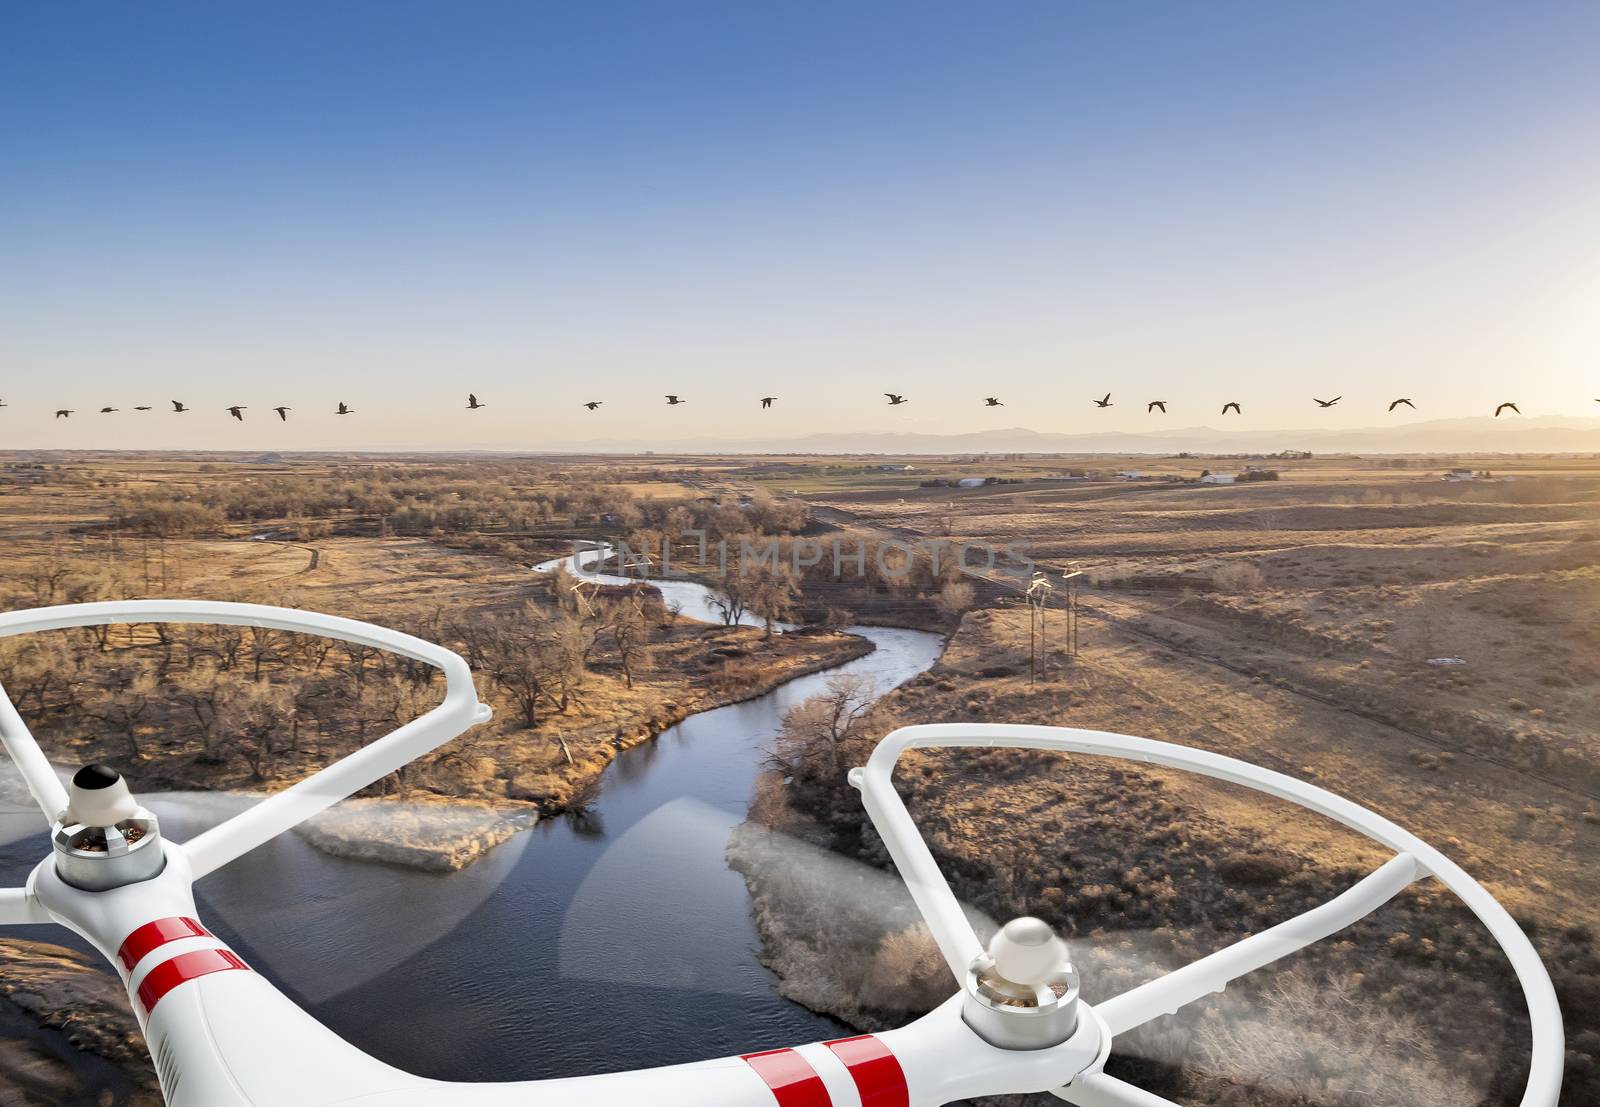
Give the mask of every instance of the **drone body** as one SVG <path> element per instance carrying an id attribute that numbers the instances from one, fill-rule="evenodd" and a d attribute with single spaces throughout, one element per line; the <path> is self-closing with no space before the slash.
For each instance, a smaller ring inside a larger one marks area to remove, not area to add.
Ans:
<path id="1" fill-rule="evenodd" d="M 1195 1001 L 1358 920 L 1421 877 L 1433 875 L 1463 899 L 1501 944 L 1523 986 L 1534 1044 L 1523 1107 L 1556 1107 L 1564 1047 L 1554 990 L 1531 944 L 1497 902 L 1442 854 L 1384 819 L 1321 788 L 1217 754 L 1118 734 L 1047 727 L 970 724 L 906 727 L 886 737 L 850 778 L 954 977 L 956 993 L 925 1017 L 891 1031 L 656 1069 L 531 1082 L 458 1084 L 417 1077 L 367 1055 L 318 1023 L 211 933 L 196 909 L 192 883 L 488 718 L 464 661 L 449 650 L 404 634 L 341 618 L 245 604 L 121 601 L 0 614 L 0 636 L 113 623 L 213 622 L 316 634 L 394 652 L 443 670 L 447 691 L 439 706 L 364 748 L 181 844 L 167 839 L 115 772 L 94 765 L 78 772 L 69 795 L 8 698 L 0 690 L 0 737 L 52 828 L 52 849 L 21 888 L 0 890 L 0 924 L 61 923 L 85 937 L 116 967 L 133 1001 L 169 1107 L 520 1107 L 531 1104 L 606 1107 L 927 1107 L 978 1096 L 1048 1092 L 1082 1107 L 1176 1107 L 1102 1071 L 1116 1036 Z M 1039 919 L 1014 919 L 983 947 L 892 785 L 893 768 L 909 747 L 1017 747 L 1121 758 L 1178 768 L 1253 788 L 1335 819 L 1397 851 L 1394 858 L 1330 902 L 1095 1006 L 1082 1001 L 1067 948 Z"/>

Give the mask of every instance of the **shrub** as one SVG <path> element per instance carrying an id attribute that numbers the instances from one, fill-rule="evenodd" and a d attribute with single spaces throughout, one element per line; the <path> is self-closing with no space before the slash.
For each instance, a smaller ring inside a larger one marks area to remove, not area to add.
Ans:
<path id="1" fill-rule="evenodd" d="M 1265 587 L 1265 576 L 1259 567 L 1252 562 L 1232 562 L 1217 569 L 1213 574 L 1213 583 L 1216 588 L 1222 591 L 1235 594 L 1246 594 L 1259 591 Z"/>

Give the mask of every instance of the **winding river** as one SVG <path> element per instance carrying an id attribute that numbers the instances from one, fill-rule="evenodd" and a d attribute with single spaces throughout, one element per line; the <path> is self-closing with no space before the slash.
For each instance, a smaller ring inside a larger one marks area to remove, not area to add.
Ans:
<path id="1" fill-rule="evenodd" d="M 774 977 L 754 959 L 758 944 L 744 882 L 723 860 L 728 832 L 743 819 L 764 754 L 788 709 L 821 691 L 832 672 L 860 674 L 881 694 L 933 665 L 943 644 L 937 635 L 905 629 L 853 627 L 877 646 L 873 653 L 824 673 L 797 679 L 758 699 L 697 714 L 650 742 L 621 753 L 605 772 L 601 796 L 585 820 L 549 819 L 521 833 L 463 872 L 439 875 L 334 858 L 286 834 L 200 883 L 201 912 L 223 939 L 336 1032 L 381 1059 L 426 1076 L 457 1080 L 530 1079 L 667 1064 L 834 1036 L 841 1027 L 777 996 Z M 47 846 L 34 811 L 0 807 L 0 883 L 19 884 Z M 226 815 L 237 800 L 189 795 L 145 797 L 179 841 Z M 717 621 L 701 585 L 658 581 L 687 617 Z M 74 945 L 65 929 L 20 927 L 9 934 Z"/>

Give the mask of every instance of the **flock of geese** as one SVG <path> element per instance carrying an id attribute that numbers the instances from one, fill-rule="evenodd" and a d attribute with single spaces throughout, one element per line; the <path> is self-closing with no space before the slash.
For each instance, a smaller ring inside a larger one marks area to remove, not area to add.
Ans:
<path id="1" fill-rule="evenodd" d="M 1390 402 L 1387 409 L 1390 413 L 1403 406 L 1416 411 L 1416 405 L 1411 398 L 1401 397 Z M 223 409 L 234 419 L 241 422 L 245 420 L 246 405 L 228 405 Z M 1157 399 L 1145 402 L 1147 414 L 1159 411 L 1167 415 L 1167 401 Z M 885 396 L 889 406 L 899 406 L 910 402 L 905 395 L 886 391 Z M 1493 414 L 1498 417 L 1508 410 L 1520 415 L 1520 410 L 1516 403 L 1507 401 L 1497 405 Z M 1334 408 L 1344 398 L 1340 395 L 1330 399 L 1312 398 L 1320 409 Z M 1242 416 L 1242 405 L 1235 400 L 1223 404 L 1220 414 L 1225 417 L 1230 411 Z M 281 405 L 269 408 L 281 421 L 287 422 L 293 407 Z M 466 409 L 476 411 L 487 407 L 474 393 L 468 393 Z M 179 400 L 170 400 L 172 412 L 179 415 L 195 410 Z M 1101 409 L 1113 407 L 1112 393 L 1091 401 L 1094 406 Z M 689 402 L 678 394 L 664 394 L 667 406 L 677 406 Z M 341 400 L 333 413 L 339 416 L 353 415 L 357 412 Z M 770 409 L 777 400 L 776 396 L 763 396 L 758 399 L 761 409 Z M 984 407 L 1006 406 L 997 396 L 983 397 Z M 55 409 L 55 419 L 69 418 L 77 413 L 76 409 Z M 592 412 L 597 411 L 605 401 L 591 400 L 580 405 Z M 99 408 L 99 414 L 112 414 L 123 410 L 112 405 Z M 153 411 L 153 405 L 139 405 L 130 409 L 136 412 Z M 0 399 L 0 409 L 9 406 Z"/>

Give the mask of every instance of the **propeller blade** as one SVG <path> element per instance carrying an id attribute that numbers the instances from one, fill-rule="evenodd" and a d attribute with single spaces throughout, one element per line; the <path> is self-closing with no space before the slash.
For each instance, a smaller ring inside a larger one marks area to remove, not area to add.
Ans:
<path id="1" fill-rule="evenodd" d="M 1209 1101 L 1205 1091 L 1220 1085 L 1259 1093 L 1266 1101 L 1315 1105 L 1406 1104 L 1410 1107 L 1434 1107 L 1483 1102 L 1500 1059 L 1491 1055 L 1463 1065 L 1427 1020 L 1379 995 L 1361 992 L 1348 975 L 1298 964 L 1273 976 L 1258 990 L 1222 993 L 1192 1007 L 1191 1014 L 1160 1019 L 1114 1039 L 1113 1053 L 1153 1062 L 1170 1071 L 1182 1071 L 1184 1102 Z M 1062 1097 L 1089 1107 L 1102 1101 L 1072 1095 L 1073 1085 Z M 1479 1035 L 1476 1048 L 1493 1039 Z"/>
<path id="2" fill-rule="evenodd" d="M 475 862 L 455 872 L 436 872 L 397 864 L 349 862 L 380 859 L 391 846 L 455 830 L 472 829 L 464 824 L 475 819 L 486 833 L 493 830 L 480 807 L 371 799 L 346 800 L 223 867 L 195 887 L 205 920 L 220 922 L 246 956 L 304 1003 L 321 1004 L 393 970 L 460 927 L 489 899 L 520 860 L 530 835 L 516 833 Z M 263 797 L 244 793 L 170 792 L 141 796 L 173 840 L 184 840 L 249 808 Z M 262 888 L 285 889 L 282 898 L 263 904 Z M 371 931 L 383 929 L 382 941 L 368 940 Z"/>
<path id="3" fill-rule="evenodd" d="M 826 925 L 831 933 L 859 934 L 861 947 L 869 956 L 888 938 L 920 928 L 920 915 L 897 875 L 790 836 L 742 821 L 744 817 L 683 797 L 656 809 L 629 828 L 595 864 L 567 907 L 558 948 L 559 971 L 571 979 L 622 983 L 648 979 L 661 984 L 735 995 L 770 986 L 770 977 L 746 951 L 717 948 L 714 936 L 685 925 L 677 943 L 685 949 L 678 965 L 659 964 L 625 939 L 639 927 L 661 926 L 663 920 L 693 920 L 699 907 L 698 891 L 678 878 L 672 859 L 686 848 L 725 849 L 737 867 L 760 867 L 764 894 L 778 894 L 786 905 L 805 904 L 805 924 Z M 957 989 L 935 952 L 931 965 L 932 1004 L 944 999 Z M 974 910 L 970 913 L 975 928 L 987 935 L 997 928 L 994 921 Z M 704 965 L 722 966 L 709 980 Z M 922 936 L 929 951 L 933 946 L 924 929 Z M 900 941 L 915 944 L 915 935 Z"/>

